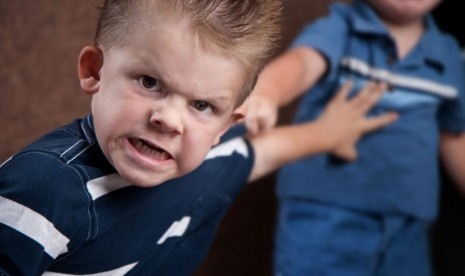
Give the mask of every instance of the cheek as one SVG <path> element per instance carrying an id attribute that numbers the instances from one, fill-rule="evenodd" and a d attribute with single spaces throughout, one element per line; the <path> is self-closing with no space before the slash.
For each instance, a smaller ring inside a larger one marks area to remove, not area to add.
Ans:
<path id="1" fill-rule="evenodd" d="M 108 87 L 107 90 L 103 90 L 95 95 L 94 96 L 92 104 L 93 112 L 95 114 L 99 114 L 99 116 L 108 120 L 118 121 L 123 120 L 121 121 L 131 120 L 131 117 L 139 116 L 138 114 L 143 110 L 145 110 L 143 106 L 145 102 L 129 96 L 133 94 L 129 88 L 120 88 Z M 127 91 L 127 93 L 123 93 L 123 91 Z"/>
<path id="2" fill-rule="evenodd" d="M 215 140 L 219 132 L 219 131 L 206 130 L 199 127 L 200 128 L 192 128 L 190 133 L 191 134 L 185 137 L 182 150 L 185 157 L 185 161 L 184 165 L 185 169 L 192 169 L 196 167 L 201 164 L 212 147 Z"/>
<path id="3" fill-rule="evenodd" d="M 140 109 L 135 109 L 130 106 L 114 101 L 105 101 L 102 97 L 93 110 L 93 119 L 98 138 L 101 143 L 105 143 L 106 148 L 110 146 L 109 144 L 114 142 L 114 140 L 140 124 L 142 116 L 140 113 Z"/>
<path id="4" fill-rule="evenodd" d="M 199 126 L 195 128 L 192 140 L 200 147 L 210 149 L 214 144 L 216 139 L 223 131 L 227 127 L 228 121 L 226 120 L 223 120 L 215 122 L 211 122 L 208 124 Z"/>
<path id="5" fill-rule="evenodd" d="M 195 134 L 190 136 L 189 139 L 189 144 L 191 148 L 192 146 L 193 151 L 199 154 L 203 153 L 205 154 L 210 150 L 213 145 L 214 138 L 213 133 L 208 133 L 203 131 L 199 129 Z"/>

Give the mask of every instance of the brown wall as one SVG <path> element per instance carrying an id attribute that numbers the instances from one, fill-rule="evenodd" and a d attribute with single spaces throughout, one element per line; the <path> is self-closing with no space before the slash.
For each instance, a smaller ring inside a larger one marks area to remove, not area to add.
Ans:
<path id="1" fill-rule="evenodd" d="M 82 46 L 92 42 L 92 37 L 97 14 L 96 1 L 84 0 L 54 0 L 40 1 L 16 0 L 14 1 L 0 1 L 0 132 L 0 160 L 4 160 L 10 155 L 30 142 L 51 129 L 67 122 L 76 117 L 85 114 L 89 111 L 89 97 L 80 92 L 77 75 L 76 64 L 79 52 Z"/>

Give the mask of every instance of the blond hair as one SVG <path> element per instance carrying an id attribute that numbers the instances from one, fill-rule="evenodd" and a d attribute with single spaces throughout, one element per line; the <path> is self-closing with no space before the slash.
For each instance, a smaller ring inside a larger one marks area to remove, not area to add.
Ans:
<path id="1" fill-rule="evenodd" d="M 242 103 L 252 90 L 255 85 L 258 75 L 270 57 L 274 54 L 280 34 L 280 29 L 282 6 L 280 0 L 105 0 L 101 8 L 95 38 L 95 45 L 105 49 L 130 43 L 124 36 L 134 30 L 139 21 L 141 16 L 140 12 L 143 11 L 150 16 L 173 15 L 181 16 L 189 20 L 193 36 L 203 48 L 220 54 L 230 56 L 242 64 L 247 73 L 248 79 L 245 84 L 242 95 L 238 101 L 238 105 Z"/>

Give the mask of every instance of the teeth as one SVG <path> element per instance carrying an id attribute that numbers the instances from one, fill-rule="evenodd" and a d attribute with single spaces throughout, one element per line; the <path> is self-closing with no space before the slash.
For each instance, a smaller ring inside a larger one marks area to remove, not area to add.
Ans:
<path id="1" fill-rule="evenodd" d="M 167 160 L 171 157 L 170 156 L 167 152 L 159 148 L 150 145 L 142 140 L 138 139 L 132 139 L 131 141 L 134 146 L 141 152 L 146 155 L 154 159 L 161 160 Z"/>

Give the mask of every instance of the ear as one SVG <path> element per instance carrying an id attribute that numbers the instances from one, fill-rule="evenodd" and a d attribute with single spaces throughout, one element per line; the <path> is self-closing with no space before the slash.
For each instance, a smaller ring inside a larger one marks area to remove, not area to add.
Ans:
<path id="1" fill-rule="evenodd" d="M 227 123 L 224 128 L 218 135 L 215 139 L 214 144 L 215 145 L 217 145 L 220 141 L 220 139 L 226 131 L 228 131 L 230 127 L 237 123 L 242 122 L 245 116 L 246 109 L 245 106 L 246 106 L 244 103 L 243 105 L 234 110 L 231 116 L 229 121 Z"/>
<path id="2" fill-rule="evenodd" d="M 100 77 L 100 70 L 103 65 L 103 55 L 102 51 L 98 48 L 93 46 L 85 46 L 81 51 L 78 62 L 78 73 L 81 87 L 84 92 L 88 94 L 93 94 L 99 91 Z"/>

